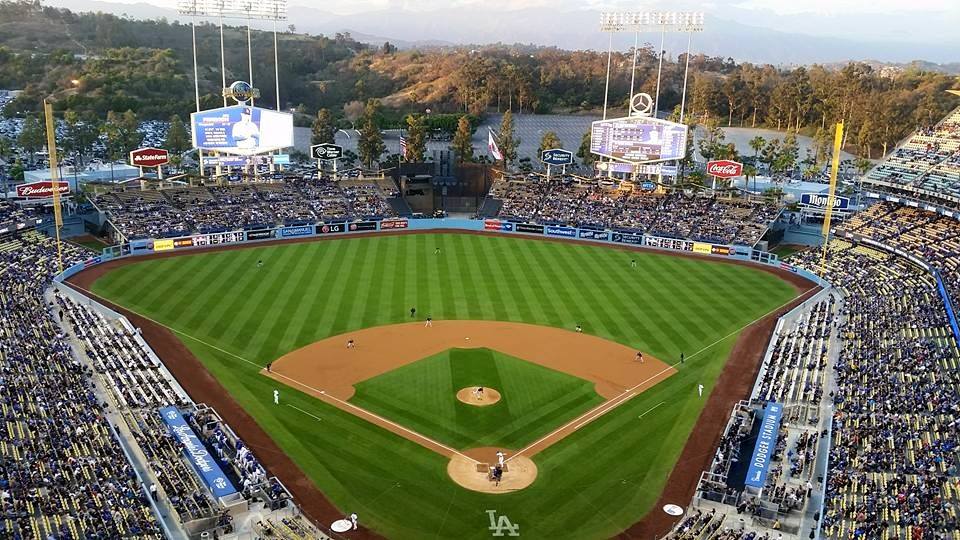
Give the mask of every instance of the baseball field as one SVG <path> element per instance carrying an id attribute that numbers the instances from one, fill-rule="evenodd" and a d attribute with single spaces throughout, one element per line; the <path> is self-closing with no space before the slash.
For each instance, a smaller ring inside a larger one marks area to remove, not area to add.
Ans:
<path id="1" fill-rule="evenodd" d="M 606 538 L 624 531 L 653 509 L 684 449 L 696 423 L 743 329 L 796 299 L 801 290 L 773 274 L 747 266 L 591 245 L 500 236 L 453 234 L 405 234 L 259 246 L 132 261 L 106 267 L 87 283 L 95 294 L 170 331 L 272 440 L 256 451 L 269 466 L 272 451 L 289 457 L 306 478 L 279 475 L 298 494 L 315 487 L 343 513 L 355 512 L 368 530 L 390 538 L 482 538 L 491 536 L 489 511 L 508 518 L 525 538 Z M 536 473 L 525 487 L 490 493 L 465 488 L 451 477 L 452 459 L 493 462 L 497 448 L 524 459 Z M 496 390 L 499 400 L 487 406 L 466 403 L 462 396 L 476 385 Z M 197 368 L 195 376 L 173 369 L 188 392 L 210 375 Z M 423 327 L 426 316 L 433 318 L 433 328 Z M 727 376 L 752 379 L 753 372 Z M 697 456 L 696 475 L 705 456 Z"/>

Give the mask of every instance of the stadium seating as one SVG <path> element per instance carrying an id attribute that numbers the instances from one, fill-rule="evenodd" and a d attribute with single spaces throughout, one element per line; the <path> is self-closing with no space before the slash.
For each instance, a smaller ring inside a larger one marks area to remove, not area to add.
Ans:
<path id="1" fill-rule="evenodd" d="M 69 346 L 42 295 L 56 266 L 56 249 L 50 240 L 34 232 L 4 241 L 0 253 L 0 365 L 4 384 L 0 386 L 0 409 L 6 429 L 0 431 L 0 496 L 2 507 L 0 530 L 1 538 L 160 538 L 159 529 L 140 486 L 88 384 L 88 374 L 72 355 Z M 85 258 L 83 250 L 69 245 L 64 248 L 64 264 L 73 264 Z"/>
<path id="2" fill-rule="evenodd" d="M 7 224 L 16 224 L 23 223 L 30 219 L 35 218 L 36 214 L 32 209 L 22 207 L 12 202 L 6 200 L 0 199 L 0 226 Z"/>
<path id="3" fill-rule="evenodd" d="M 386 199 L 392 194 L 385 193 L 377 184 L 358 181 L 342 182 L 291 179 L 278 182 L 241 184 L 220 186 L 180 187 L 157 190 L 120 191 L 96 195 L 93 203 L 107 215 L 112 224 L 128 239 L 173 237 L 191 234 L 303 224 L 350 219 L 380 219 L 395 215 Z"/>
<path id="4" fill-rule="evenodd" d="M 512 178 L 508 176 L 495 183 L 488 196 L 502 202 L 499 217 L 503 219 L 575 226 L 606 228 L 648 233 L 653 235 L 726 244 L 755 245 L 763 235 L 770 224 L 778 217 L 780 210 L 777 205 L 702 197 L 691 197 L 678 193 L 663 195 L 637 191 L 632 193 L 604 187 L 597 183 L 587 183 L 567 177 L 550 181 L 537 177 Z"/>
<path id="5" fill-rule="evenodd" d="M 935 126 L 920 129 L 908 138 L 905 142 L 865 175 L 864 180 L 867 184 L 900 189 L 906 191 L 960 198 L 960 108 L 953 111 Z"/>

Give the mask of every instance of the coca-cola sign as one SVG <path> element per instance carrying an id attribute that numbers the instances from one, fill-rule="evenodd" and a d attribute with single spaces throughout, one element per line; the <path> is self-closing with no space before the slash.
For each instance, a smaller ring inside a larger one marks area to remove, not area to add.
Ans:
<path id="1" fill-rule="evenodd" d="M 166 150 L 149 147 L 136 150 L 130 153 L 130 164 L 137 167 L 154 167 L 164 165 L 169 162 L 169 155 Z"/>
<path id="2" fill-rule="evenodd" d="M 741 163 L 729 160 L 713 160 L 715 161 L 708 161 L 706 170 L 708 175 L 721 178 L 731 178 L 741 176 L 743 169 L 743 164 Z"/>
<path id="3" fill-rule="evenodd" d="M 49 181 L 35 182 L 16 186 L 16 193 L 18 197 L 27 198 L 48 198 L 53 197 L 53 182 Z M 58 182 L 58 191 L 61 195 L 68 194 L 70 190 L 69 184 L 65 182 Z"/>

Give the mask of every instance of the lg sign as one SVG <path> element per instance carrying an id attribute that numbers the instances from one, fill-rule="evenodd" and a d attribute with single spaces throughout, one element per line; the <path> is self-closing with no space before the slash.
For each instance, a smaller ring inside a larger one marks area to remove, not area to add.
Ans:
<path id="1" fill-rule="evenodd" d="M 708 161 L 706 170 L 707 174 L 719 178 L 734 178 L 742 175 L 743 168 L 743 164 L 741 163 L 729 160 L 716 160 L 714 161 Z"/>
<path id="2" fill-rule="evenodd" d="M 27 198 L 49 198 L 53 196 L 53 183 L 48 181 L 23 184 L 16 187 L 16 193 L 18 197 Z M 62 182 L 58 182 L 58 191 L 61 195 L 69 193 L 70 189 L 68 183 Z"/>
<path id="3" fill-rule="evenodd" d="M 155 167 L 167 164 L 169 161 L 169 156 L 166 150 L 154 148 L 141 148 L 130 153 L 130 164 L 137 167 Z"/>

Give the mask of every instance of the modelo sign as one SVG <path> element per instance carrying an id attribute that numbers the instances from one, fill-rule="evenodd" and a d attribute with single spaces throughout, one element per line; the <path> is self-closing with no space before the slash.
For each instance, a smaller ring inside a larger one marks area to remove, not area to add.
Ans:
<path id="1" fill-rule="evenodd" d="M 136 150 L 130 153 L 130 162 L 132 166 L 139 167 L 155 167 L 164 165 L 169 163 L 169 155 L 167 150 L 149 147 Z"/>
<path id="2" fill-rule="evenodd" d="M 807 205 L 826 209 L 830 195 L 818 193 L 803 193 L 799 202 L 803 205 Z M 845 210 L 849 208 L 850 199 L 846 197 L 834 196 L 833 209 L 838 210 Z"/>
<path id="3" fill-rule="evenodd" d="M 49 181 L 35 182 L 16 186 L 16 193 L 18 197 L 31 199 L 48 198 L 53 197 L 53 182 Z M 58 189 L 57 190 L 61 195 L 68 194 L 70 190 L 69 184 L 65 182 L 57 182 Z"/>
<path id="4" fill-rule="evenodd" d="M 707 163 L 706 171 L 708 175 L 726 179 L 737 177 L 742 175 L 743 169 L 743 164 L 741 163 L 729 160 L 714 160 Z"/>

